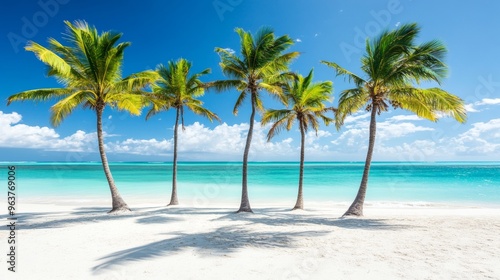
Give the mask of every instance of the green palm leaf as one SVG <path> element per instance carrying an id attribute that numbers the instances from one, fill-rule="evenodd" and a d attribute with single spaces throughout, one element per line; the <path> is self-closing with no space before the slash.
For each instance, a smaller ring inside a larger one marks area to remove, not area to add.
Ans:
<path id="1" fill-rule="evenodd" d="M 157 78 L 152 86 L 153 93 L 147 96 L 149 100 L 153 105 L 147 114 L 147 118 L 160 112 L 168 110 L 172 108 L 180 108 L 185 106 L 195 113 L 203 116 L 212 121 L 214 119 L 219 120 L 216 114 L 202 107 L 202 102 L 195 98 L 204 95 L 206 88 L 210 87 L 219 88 L 228 86 L 221 83 L 204 84 L 199 78 L 210 73 L 210 69 L 206 69 L 198 73 L 189 75 L 192 64 L 188 61 L 184 59 L 180 59 L 176 61 L 169 61 L 167 65 L 160 65 L 157 67 L 156 74 L 147 73 L 146 80 L 151 76 L 155 76 Z"/>
<path id="2" fill-rule="evenodd" d="M 268 140 L 279 133 L 284 127 L 289 131 L 292 127 L 296 119 L 306 132 L 310 126 L 316 131 L 319 129 L 318 117 L 327 124 L 333 120 L 324 114 L 333 111 L 325 106 L 325 102 L 330 102 L 332 98 L 331 95 L 333 88 L 332 82 L 328 81 L 315 83 L 312 82 L 313 76 L 313 71 L 312 69 L 306 77 L 299 75 L 291 76 L 283 88 L 284 94 L 287 100 L 284 104 L 292 109 L 282 109 L 278 110 L 272 109 L 267 110 L 264 114 L 261 121 L 263 125 L 272 122 L 276 123 L 271 127 L 272 131 L 268 135 Z"/>
<path id="3" fill-rule="evenodd" d="M 14 101 L 45 101 L 49 99 L 56 98 L 64 97 L 71 93 L 71 90 L 63 88 L 48 88 L 44 89 L 40 89 L 30 90 L 22 92 L 9 96 L 7 100 L 7 105 L 9 105 Z"/>

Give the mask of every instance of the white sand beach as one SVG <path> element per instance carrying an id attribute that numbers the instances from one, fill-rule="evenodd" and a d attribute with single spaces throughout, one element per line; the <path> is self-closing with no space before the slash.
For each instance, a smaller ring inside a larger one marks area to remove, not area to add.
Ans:
<path id="1" fill-rule="evenodd" d="M 394 207 L 366 206 L 364 218 L 338 219 L 346 207 L 322 205 L 306 205 L 307 210 L 290 212 L 284 204 L 273 207 L 253 205 L 255 214 L 234 214 L 234 204 L 196 208 L 185 206 L 167 208 L 151 204 L 135 205 L 133 213 L 119 215 L 107 215 L 107 205 L 33 203 L 23 203 L 17 226 L 17 256 L 16 273 L 7 272 L 6 256 L 8 231 L 4 226 L 0 231 L 2 264 L 0 279 L 500 279 L 500 208 L 464 208 L 439 206 L 429 207 Z"/>

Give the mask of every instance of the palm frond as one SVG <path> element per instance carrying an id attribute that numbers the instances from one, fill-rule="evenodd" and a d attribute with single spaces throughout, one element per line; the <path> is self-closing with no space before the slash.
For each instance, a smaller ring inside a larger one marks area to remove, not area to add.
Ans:
<path id="1" fill-rule="evenodd" d="M 146 115 L 146 119 L 160 112 L 175 108 L 180 111 L 182 123 L 184 128 L 184 105 L 196 114 L 206 117 L 211 121 L 214 119 L 220 120 L 216 114 L 203 107 L 203 103 L 196 98 L 204 94 L 205 88 L 214 87 L 222 87 L 223 85 L 212 83 L 205 84 L 199 78 L 204 75 L 210 73 L 210 69 L 206 69 L 198 73 L 192 74 L 189 73 L 192 65 L 188 60 L 181 58 L 176 61 L 169 61 L 167 65 L 159 64 L 156 71 L 157 78 L 151 86 L 152 90 L 151 94 L 146 95 L 152 106 Z"/>
<path id="2" fill-rule="evenodd" d="M 300 54 L 298 52 L 284 53 L 284 51 L 292 45 L 293 41 L 290 37 L 286 35 L 276 38 L 271 28 L 264 27 L 259 30 L 254 37 L 251 33 L 239 28 L 234 29 L 240 38 L 240 56 L 238 56 L 232 51 L 228 49 L 216 48 L 215 50 L 219 55 L 221 59 L 220 66 L 223 72 L 229 79 L 228 81 L 216 81 L 207 83 L 207 88 L 214 88 L 218 91 L 226 90 L 235 87 L 240 93 L 233 110 L 233 114 L 237 114 L 239 108 L 242 104 L 247 94 L 252 94 L 252 106 L 254 106 L 260 111 L 264 111 L 264 106 L 259 96 L 259 90 L 263 89 L 277 96 L 282 102 L 286 103 L 286 99 L 282 94 L 282 87 L 284 84 L 284 73 L 288 72 L 288 64 Z"/>
<path id="3" fill-rule="evenodd" d="M 282 74 L 280 73 L 288 71 L 289 65 L 293 60 L 297 58 L 300 54 L 299 52 L 290 52 L 277 57 L 269 62 L 259 69 L 258 70 L 259 76 L 266 77 L 266 76 L 270 76 L 278 74 Z"/>
<path id="4" fill-rule="evenodd" d="M 269 142 L 273 137 L 277 135 L 285 128 L 286 128 L 286 123 L 288 119 L 288 117 L 283 117 L 285 118 L 279 119 L 273 123 L 269 130 L 267 134 L 267 141 Z"/>
<path id="5" fill-rule="evenodd" d="M 237 89 L 242 87 L 246 89 L 246 84 L 244 81 L 238 80 L 217 80 L 219 81 L 214 81 L 206 83 L 205 86 L 208 89 L 213 89 L 217 92 L 220 92 L 235 88 Z"/>
<path id="6" fill-rule="evenodd" d="M 187 103 L 186 106 L 194 113 L 198 115 L 200 115 L 208 119 L 212 122 L 214 120 L 221 121 L 219 117 L 216 114 L 209 110 L 201 106 L 201 104 L 191 103 Z"/>
<path id="7" fill-rule="evenodd" d="M 134 115 L 140 115 L 143 107 L 150 105 L 150 100 L 144 95 L 139 92 L 135 93 L 122 93 L 113 95 L 108 98 L 106 103 L 110 104 L 110 106 L 115 107 L 121 111 L 126 111 Z"/>
<path id="8" fill-rule="evenodd" d="M 63 39 L 69 44 L 65 45 L 54 39 L 49 39 L 49 44 L 47 48 L 35 42 L 28 42 L 26 50 L 34 52 L 38 59 L 48 66 L 48 75 L 56 78 L 66 88 L 42 89 L 31 90 L 12 95 L 8 99 L 8 104 L 14 101 L 23 101 L 27 100 L 42 101 L 55 98 L 60 100 L 52 107 L 51 123 L 57 125 L 76 108 L 80 105 L 84 108 L 96 110 L 100 109 L 107 104 L 122 110 L 127 110 L 134 114 L 139 114 L 142 107 L 149 104 L 142 89 L 150 82 L 156 79 L 151 71 L 147 71 L 131 75 L 123 80 L 121 75 L 124 50 L 131 44 L 127 42 L 118 43 L 121 33 L 111 32 L 103 32 L 99 34 L 94 26 L 90 26 L 84 21 L 76 21 L 72 23 L 65 21 L 68 30 L 63 34 Z"/>
<path id="9" fill-rule="evenodd" d="M 265 125 L 271 122 L 275 122 L 281 119 L 288 117 L 288 115 L 292 114 L 295 112 L 293 110 L 285 109 L 278 109 L 280 110 L 272 109 L 268 109 L 263 115 L 262 119 L 261 120 L 262 125 Z"/>
<path id="10" fill-rule="evenodd" d="M 261 98 L 259 94 L 257 92 L 254 96 L 255 107 L 258 111 L 263 112 L 264 112 L 265 109 Z"/>
<path id="11" fill-rule="evenodd" d="M 396 106 L 414 113 L 418 116 L 433 121 L 438 121 L 438 113 L 449 115 L 461 123 L 465 122 L 467 118 L 466 111 L 464 105 L 464 101 L 458 97 L 443 90 L 438 88 L 423 89 L 413 88 L 403 88 L 392 91 L 388 96 L 388 97 Z"/>
<path id="12" fill-rule="evenodd" d="M 71 70 L 71 66 L 63 59 L 58 55 L 52 51 L 30 40 L 25 48 L 28 51 L 34 52 L 37 58 L 44 63 L 50 67 L 50 71 L 58 76 L 66 79 L 70 77 Z"/>
<path id="13" fill-rule="evenodd" d="M 356 88 L 351 88 L 353 89 L 348 89 L 341 92 L 340 95 L 339 102 L 337 110 L 335 114 L 335 118 L 336 128 L 339 129 L 344 123 L 345 118 L 350 115 L 358 111 L 363 107 L 370 101 L 370 97 L 368 93 L 364 89 Z"/>
<path id="14" fill-rule="evenodd" d="M 56 127 L 63 121 L 65 117 L 69 115 L 72 111 L 80 105 L 83 105 L 89 98 L 90 93 L 86 91 L 79 91 L 73 93 L 55 104 L 51 108 L 51 115 L 50 120 L 52 125 Z"/>
<path id="15" fill-rule="evenodd" d="M 355 85 L 359 87 L 360 86 L 367 82 L 366 81 L 360 77 L 342 67 L 337 64 L 333 62 L 323 61 L 320 62 L 332 68 L 336 71 L 336 76 L 344 76 L 350 81 L 354 82 Z"/>
<path id="16" fill-rule="evenodd" d="M 133 91 L 141 89 L 152 83 L 159 78 L 158 72 L 148 70 L 150 71 L 145 71 L 132 74 L 129 76 L 114 84 L 115 91 Z"/>
<path id="17" fill-rule="evenodd" d="M 72 93 L 71 89 L 61 88 L 48 88 L 44 89 L 40 89 L 30 90 L 22 92 L 9 96 L 7 100 L 7 105 L 9 105 L 15 101 L 22 101 L 20 102 L 29 101 L 45 101 L 49 99 L 55 98 L 59 98 L 63 97 Z"/>
<path id="18" fill-rule="evenodd" d="M 247 91 L 242 91 L 239 95 L 237 100 L 233 108 L 233 114 L 236 115 L 238 114 L 239 109 L 243 103 L 247 96 Z"/>

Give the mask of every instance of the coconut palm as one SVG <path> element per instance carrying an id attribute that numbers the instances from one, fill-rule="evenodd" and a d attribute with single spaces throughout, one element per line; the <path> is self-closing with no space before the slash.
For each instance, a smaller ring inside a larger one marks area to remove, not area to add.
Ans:
<path id="1" fill-rule="evenodd" d="M 49 49 L 34 42 L 28 42 L 26 50 L 34 52 L 38 59 L 48 66 L 48 75 L 56 78 L 64 87 L 60 88 L 48 88 L 29 90 L 12 95 L 8 99 L 8 104 L 14 101 L 24 101 L 28 100 L 41 101 L 53 98 L 60 100 L 51 107 L 51 115 L 50 120 L 53 126 L 57 126 L 79 106 L 93 110 L 97 117 L 97 130 L 98 146 L 104 172 L 110 188 L 112 199 L 112 207 L 111 212 L 130 210 L 118 191 L 111 173 L 104 147 L 104 137 L 102 123 L 102 116 L 106 106 L 126 111 L 138 116 L 146 103 L 140 91 L 145 86 L 156 76 L 152 70 L 134 74 L 126 78 L 121 77 L 124 50 L 131 44 L 127 42 L 117 43 L 121 36 L 121 33 L 109 32 L 98 33 L 95 27 L 90 27 L 85 21 L 77 21 L 73 24 L 65 20 L 68 30 L 65 38 L 70 45 L 64 45 L 54 39 L 49 39 Z"/>
<path id="2" fill-rule="evenodd" d="M 362 216 L 370 168 L 375 141 L 376 129 L 376 116 L 388 110 L 390 105 L 395 109 L 399 108 L 414 112 L 417 116 L 436 122 L 441 114 L 449 115 L 461 123 L 466 122 L 466 113 L 463 100 L 456 96 L 436 87 L 425 89 L 419 88 L 418 84 L 422 81 L 436 82 L 439 84 L 446 75 L 447 67 L 443 61 L 447 49 L 441 42 L 434 40 L 420 44 L 416 44 L 415 39 L 421 29 L 415 24 L 406 24 L 393 31 L 386 31 L 374 40 L 367 40 L 366 47 L 366 53 L 361 60 L 361 68 L 365 74 L 366 78 L 362 78 L 332 62 L 322 62 L 334 69 L 338 75 L 344 76 L 355 84 L 354 88 L 342 91 L 340 95 L 338 109 L 336 113 L 336 125 L 339 129 L 347 116 L 354 113 L 363 108 L 371 113 L 369 131 L 369 144 L 362 178 L 357 196 L 347 211 L 343 216 Z"/>
<path id="3" fill-rule="evenodd" d="M 249 203 L 247 183 L 248 158 L 253 132 L 256 110 L 263 111 L 264 109 L 261 94 L 262 90 L 265 90 L 271 94 L 279 97 L 282 93 L 281 84 L 282 77 L 288 72 L 288 64 L 300 54 L 296 52 L 283 53 L 294 43 L 292 39 L 286 35 L 276 38 L 273 32 L 270 28 L 261 28 L 254 37 L 251 33 L 236 27 L 236 31 L 240 37 L 241 51 L 241 56 L 236 55 L 231 49 L 215 48 L 221 59 L 220 65 L 224 74 L 230 79 L 211 83 L 218 91 L 234 88 L 240 92 L 239 96 L 234 107 L 233 112 L 235 116 L 246 98 L 250 98 L 251 112 L 249 123 L 249 127 L 243 156 L 242 179 L 242 195 L 240 207 L 238 212 L 253 212 Z"/>
<path id="4" fill-rule="evenodd" d="M 170 203 L 167 205 L 178 205 L 177 188 L 177 159 L 178 131 L 179 119 L 180 121 L 184 130 L 184 107 L 197 114 L 207 118 L 211 121 L 214 119 L 219 120 L 217 115 L 203 107 L 203 102 L 196 98 L 203 95 L 205 91 L 205 84 L 200 81 L 199 77 L 210 73 L 210 69 L 206 69 L 199 73 L 189 76 L 189 72 L 191 68 L 191 63 L 183 58 L 175 62 L 169 60 L 168 66 L 160 65 L 157 68 L 159 77 L 152 86 L 153 93 L 150 96 L 153 105 L 146 118 L 150 118 L 151 116 L 163 111 L 166 111 L 172 108 L 176 110 L 176 117 L 174 131 L 173 177 L 172 180 L 172 190 Z"/>
<path id="5" fill-rule="evenodd" d="M 262 124 L 273 123 L 267 135 L 268 142 L 283 129 L 290 130 L 296 120 L 298 122 L 301 138 L 300 164 L 298 194 L 296 204 L 292 210 L 303 209 L 303 178 L 304 166 L 305 144 L 305 137 L 310 126 L 317 134 L 319 127 L 318 117 L 327 125 L 334 120 L 324 115 L 329 111 L 334 111 L 333 107 L 326 107 L 324 102 L 331 101 L 332 81 L 312 83 L 313 73 L 312 69 L 309 74 L 305 77 L 298 75 L 284 86 L 284 93 L 286 97 L 287 105 L 292 109 L 281 109 L 277 110 L 273 109 L 267 110 L 263 116 L 262 120 Z"/>

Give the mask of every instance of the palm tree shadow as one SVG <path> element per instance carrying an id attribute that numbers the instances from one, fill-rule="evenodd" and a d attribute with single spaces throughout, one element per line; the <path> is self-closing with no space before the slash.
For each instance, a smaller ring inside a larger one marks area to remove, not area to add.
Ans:
<path id="1" fill-rule="evenodd" d="M 254 224 L 262 224 L 270 226 L 309 225 L 323 225 L 332 227 L 336 227 L 352 229 L 375 230 L 399 230 L 412 228 L 416 227 L 400 224 L 396 224 L 394 220 L 390 219 L 356 218 L 334 218 L 310 213 L 315 211 L 308 211 L 308 214 L 288 210 L 288 209 L 264 208 L 259 210 L 257 215 L 243 215 L 231 213 L 222 216 L 218 218 L 213 219 L 213 221 L 221 221 L 225 220 L 238 221 L 245 221 Z"/>
<path id="2" fill-rule="evenodd" d="M 145 224 L 164 223 L 184 220 L 179 217 L 173 217 L 167 214 L 172 214 L 169 209 L 162 207 L 145 207 L 129 213 L 124 213 L 117 215 L 107 214 L 108 207 L 81 207 L 76 209 L 68 215 L 64 215 L 61 219 L 58 215 L 61 212 L 41 212 L 43 213 L 29 212 L 21 213 L 17 215 L 18 221 L 22 228 L 30 229 L 58 228 L 85 223 L 94 223 L 106 221 L 130 219 L 136 219 L 136 223 Z M 1 227 L 0 230 L 5 230 L 9 227 Z"/>
<path id="3" fill-rule="evenodd" d="M 242 226 L 225 226 L 216 229 L 215 231 L 199 233 L 170 233 L 171 237 L 143 245 L 115 252 L 98 259 L 101 263 L 92 268 L 93 274 L 98 274 L 114 267 L 126 264 L 126 263 L 152 259 L 158 257 L 162 257 L 172 253 L 181 251 L 185 249 L 193 248 L 202 254 L 213 255 L 231 254 L 239 250 L 250 246 L 258 248 L 280 248 L 287 247 L 291 248 L 296 247 L 296 241 L 301 237 L 323 235 L 329 233 L 325 231 L 279 232 L 257 232 L 246 229 Z"/>

